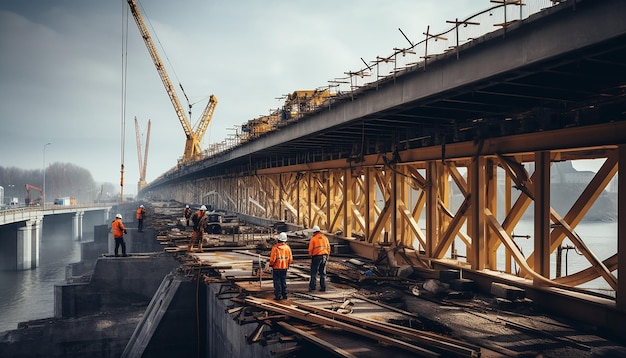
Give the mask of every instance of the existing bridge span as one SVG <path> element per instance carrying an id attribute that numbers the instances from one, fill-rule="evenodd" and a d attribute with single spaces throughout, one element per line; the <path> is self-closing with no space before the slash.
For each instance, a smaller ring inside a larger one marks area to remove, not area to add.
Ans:
<path id="1" fill-rule="evenodd" d="M 27 207 L 4 210 L 0 211 L 0 270 L 26 270 L 36 268 L 39 264 L 39 253 L 42 237 L 54 234 L 65 235 L 75 240 L 82 240 L 85 233 L 93 233 L 93 226 L 107 223 L 112 205 L 96 205 L 64 206 L 51 205 Z"/>

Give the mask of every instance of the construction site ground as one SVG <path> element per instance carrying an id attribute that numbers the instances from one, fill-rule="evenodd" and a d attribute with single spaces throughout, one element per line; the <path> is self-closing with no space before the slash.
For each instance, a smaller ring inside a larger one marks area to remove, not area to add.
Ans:
<path id="1" fill-rule="evenodd" d="M 187 252 L 191 228 L 181 226 L 180 205 L 151 205 L 153 214 L 149 224 L 159 231 L 158 238 L 166 251 L 175 252 L 182 262 L 185 271 L 191 278 L 201 274 L 206 284 L 227 284 L 222 296 L 233 303 L 226 313 L 241 324 L 257 324 L 254 332 L 246 338 L 248 344 L 294 343 L 287 348 L 273 351 L 274 356 L 313 357 L 323 352 L 346 357 L 380 357 L 388 353 L 398 357 L 420 356 L 519 357 L 626 357 L 626 346 L 591 327 L 540 311 L 532 301 L 526 298 L 510 300 L 473 290 L 451 290 L 448 284 L 432 278 L 422 278 L 413 273 L 405 274 L 385 263 L 374 263 L 350 254 L 331 255 L 328 265 L 328 287 L 326 292 L 308 291 L 310 259 L 306 251 L 309 233 L 305 231 L 287 232 L 294 255 L 294 262 L 288 273 L 289 299 L 274 300 L 271 271 L 265 268 L 276 232 L 242 223 L 236 235 L 205 234 L 203 251 Z"/>

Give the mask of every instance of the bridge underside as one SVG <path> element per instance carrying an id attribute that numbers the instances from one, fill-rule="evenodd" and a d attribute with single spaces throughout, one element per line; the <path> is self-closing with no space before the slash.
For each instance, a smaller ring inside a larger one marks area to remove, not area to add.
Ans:
<path id="1" fill-rule="evenodd" d="M 606 327 L 621 327 L 626 309 L 626 275 L 617 276 L 619 263 L 626 261 L 626 190 L 626 168 L 626 32 L 622 14 L 626 12 L 626 4 L 620 1 L 584 2 L 576 9 L 556 10 L 547 22 L 540 16 L 527 28 L 524 24 L 491 34 L 460 50 L 460 58 L 448 54 L 403 74 L 382 80 L 362 89 L 320 111 L 232 151 L 181 170 L 149 188 L 150 197 L 211 204 L 222 209 L 289 222 L 306 227 L 316 225 L 347 238 L 364 257 L 376 258 L 380 250 L 396 250 L 399 263 L 407 263 L 427 269 L 452 266 L 469 270 L 476 278 L 489 276 L 491 280 L 504 280 L 531 288 L 538 298 L 547 292 L 555 293 L 553 308 L 571 316 L 573 308 L 588 321 Z M 577 228 L 600 198 L 609 195 L 617 209 L 615 242 L 609 243 L 609 254 L 597 255 L 597 243 L 577 233 Z M 588 159 L 598 159 L 601 168 L 568 194 L 568 207 L 556 207 L 550 197 L 557 183 L 554 174 L 565 165 Z M 585 264 L 575 272 L 563 271 L 562 259 L 570 248 L 581 254 Z M 616 294 L 605 296 L 581 288 L 593 280 Z M 522 222 L 530 222 L 528 232 L 522 232 L 531 247 L 522 250 L 518 235 Z M 579 310 L 575 302 L 585 302 L 584 310 Z M 434 90 L 425 94 L 425 86 Z"/>

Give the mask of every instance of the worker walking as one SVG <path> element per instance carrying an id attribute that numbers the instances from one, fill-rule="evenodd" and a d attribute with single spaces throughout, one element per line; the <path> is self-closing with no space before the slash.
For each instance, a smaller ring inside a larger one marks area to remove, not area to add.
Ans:
<path id="1" fill-rule="evenodd" d="M 290 247 L 287 243 L 287 235 L 285 232 L 281 232 L 278 236 L 278 242 L 273 245 L 270 255 L 269 264 L 272 268 L 273 285 L 275 300 L 287 299 L 287 286 L 286 279 L 287 271 L 293 260 L 292 252 Z"/>
<path id="2" fill-rule="evenodd" d="M 136 218 L 138 222 L 138 232 L 143 232 L 143 223 L 146 212 L 144 205 L 140 205 L 136 211 Z"/>
<path id="3" fill-rule="evenodd" d="M 328 238 L 320 232 L 320 228 L 317 225 L 312 228 L 314 233 L 309 243 L 308 252 L 312 259 L 311 262 L 310 274 L 309 291 L 314 291 L 316 287 L 316 280 L 318 273 L 320 277 L 320 291 L 326 291 L 326 266 L 330 252 L 330 246 Z"/>
<path id="4" fill-rule="evenodd" d="M 126 251 L 126 245 L 124 240 L 124 236 L 127 232 L 125 227 L 122 221 L 122 215 L 118 213 L 113 221 L 111 226 L 112 228 L 112 232 L 115 242 L 115 247 L 114 251 L 115 257 L 119 257 L 118 253 L 120 245 L 122 249 L 122 256 L 125 257 L 127 256 Z"/>
<path id="5" fill-rule="evenodd" d="M 193 231 L 188 248 L 188 252 L 191 252 L 196 241 L 199 240 L 198 247 L 198 251 L 202 252 L 203 237 L 208 218 L 206 214 L 206 206 L 202 205 L 198 211 L 196 211 L 192 217 L 193 227 Z"/>
<path id="6" fill-rule="evenodd" d="M 186 226 L 189 226 L 189 222 L 192 214 L 192 210 L 190 208 L 187 204 L 184 210 L 184 216 L 186 220 Z"/>

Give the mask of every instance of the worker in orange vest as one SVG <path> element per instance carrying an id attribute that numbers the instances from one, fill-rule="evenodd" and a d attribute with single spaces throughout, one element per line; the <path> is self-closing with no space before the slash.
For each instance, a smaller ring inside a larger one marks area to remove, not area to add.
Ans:
<path id="1" fill-rule="evenodd" d="M 208 217 L 206 214 L 207 207 L 203 204 L 198 211 L 196 211 L 192 217 L 193 227 L 193 232 L 189 244 L 188 248 L 188 252 L 191 252 L 196 241 L 199 240 L 198 249 L 201 253 L 204 250 L 202 249 L 204 230 L 208 221 Z"/>
<path id="2" fill-rule="evenodd" d="M 144 207 L 144 205 L 140 205 L 136 211 L 136 218 L 138 222 L 138 232 L 143 232 L 143 222 L 146 211 Z"/>
<path id="3" fill-rule="evenodd" d="M 320 228 L 317 225 L 313 227 L 313 235 L 309 243 L 308 252 L 312 259 L 311 264 L 310 273 L 309 292 L 314 291 L 316 287 L 316 280 L 318 273 L 320 277 L 320 291 L 326 291 L 326 266 L 330 252 L 330 246 L 328 238 L 320 232 Z"/>
<path id="4" fill-rule="evenodd" d="M 186 226 L 189 226 L 189 222 L 191 217 L 192 211 L 189 206 L 190 205 L 186 205 L 185 209 L 184 210 L 184 216 L 186 220 Z"/>
<path id="5" fill-rule="evenodd" d="M 118 252 L 120 245 L 122 249 L 122 256 L 125 257 L 127 256 L 126 251 L 126 245 L 124 240 L 124 236 L 127 232 L 125 227 L 122 221 L 122 215 L 118 213 L 113 221 L 111 226 L 112 228 L 112 232 L 115 242 L 115 247 L 114 251 L 115 257 L 119 257 Z"/>
<path id="6" fill-rule="evenodd" d="M 292 252 L 290 247 L 287 243 L 287 235 L 285 232 L 281 232 L 278 236 L 277 243 L 273 245 L 270 255 L 269 264 L 272 268 L 273 285 L 275 300 L 287 299 L 287 288 L 286 277 L 287 271 L 293 260 Z"/>

